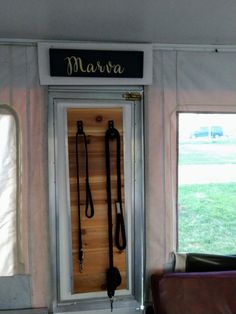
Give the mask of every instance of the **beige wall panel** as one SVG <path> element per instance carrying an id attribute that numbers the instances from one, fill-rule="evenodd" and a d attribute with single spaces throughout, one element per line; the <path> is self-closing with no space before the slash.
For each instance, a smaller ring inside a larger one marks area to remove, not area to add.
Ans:
<path id="1" fill-rule="evenodd" d="M 32 289 L 32 293 L 31 298 L 33 307 L 44 307 L 49 305 L 50 278 L 48 258 L 48 219 L 47 196 L 47 151 L 46 146 L 47 140 L 46 136 L 47 132 L 46 117 L 46 94 L 44 89 L 39 85 L 36 47 L 13 45 L 0 45 L 0 62 L 1 66 L 0 77 L 0 103 L 7 104 L 13 107 L 17 114 L 19 119 L 21 146 L 22 163 L 21 176 L 21 208 L 19 224 L 21 229 L 22 259 L 25 265 L 25 270 L 27 274 L 31 275 Z"/>
<path id="2" fill-rule="evenodd" d="M 6 45 L 7 46 L 0 46 L 0 63 L 1 67 L 0 74 L 0 101 L 2 104 L 6 104 L 10 105 L 11 101 L 11 60 L 10 56 L 11 52 L 11 47 Z"/>
<path id="3" fill-rule="evenodd" d="M 48 252 L 49 249 L 48 216 L 49 211 L 48 206 L 48 193 L 47 166 L 47 111 L 46 90 L 39 85 L 38 73 L 37 56 L 36 49 L 32 48 L 28 48 L 27 53 L 27 62 L 28 68 L 27 87 L 29 91 L 28 106 L 29 139 L 29 154 L 31 162 L 30 167 L 30 217 L 29 221 L 31 238 L 30 237 L 31 259 L 32 287 L 32 304 L 36 307 L 40 307 L 47 306 L 51 302 L 50 275 L 50 266 Z"/>

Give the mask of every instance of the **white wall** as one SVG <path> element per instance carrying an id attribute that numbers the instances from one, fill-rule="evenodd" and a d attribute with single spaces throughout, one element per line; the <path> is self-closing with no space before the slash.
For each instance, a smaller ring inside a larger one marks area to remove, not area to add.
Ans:
<path id="1" fill-rule="evenodd" d="M 174 212 L 175 196 L 175 162 L 173 158 L 175 151 L 175 110 L 181 108 L 190 109 L 210 106 L 222 111 L 235 109 L 236 103 L 236 52 L 190 51 L 171 50 L 154 50 L 154 76 L 153 85 L 145 88 L 145 133 L 146 145 L 145 149 L 146 167 L 146 234 L 147 251 L 146 258 L 148 283 L 151 273 L 162 269 L 170 251 L 175 247 L 175 216 Z M 0 103 L 8 104 L 14 108 L 19 115 L 22 132 L 23 165 L 22 174 L 22 197 L 23 207 L 22 211 L 23 239 L 26 269 L 32 278 L 32 304 L 36 307 L 43 307 L 49 305 L 50 293 L 50 266 L 48 252 L 48 217 L 47 154 L 47 91 L 40 86 L 38 76 L 36 46 L 0 45 Z"/>

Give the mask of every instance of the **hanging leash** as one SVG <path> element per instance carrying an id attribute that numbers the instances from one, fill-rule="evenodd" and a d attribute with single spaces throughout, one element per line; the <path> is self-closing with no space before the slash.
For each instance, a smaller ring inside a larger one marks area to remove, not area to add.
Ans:
<path id="1" fill-rule="evenodd" d="M 115 204 L 116 206 L 116 220 L 115 241 L 116 247 L 120 250 L 124 250 L 126 246 L 125 226 L 124 223 L 122 204 L 121 181 L 120 149 L 120 135 L 117 129 L 114 128 L 114 122 L 109 120 L 108 125 L 108 129 L 105 135 L 105 143 L 106 165 L 106 182 L 108 214 L 108 227 L 109 249 L 109 268 L 107 271 L 107 294 L 110 299 L 111 307 L 111 312 L 113 309 L 113 298 L 115 294 L 115 291 L 122 281 L 120 273 L 118 268 L 114 267 L 113 258 L 113 245 L 112 222 L 112 206 L 111 183 L 110 158 L 110 141 L 116 140 L 116 162 L 117 184 L 117 200 Z"/>
<path id="2" fill-rule="evenodd" d="M 88 155 L 87 140 L 86 135 L 83 129 L 83 122 L 81 121 L 77 121 L 76 145 L 76 164 L 77 186 L 77 200 L 78 222 L 78 246 L 79 254 L 78 252 L 79 268 L 80 272 L 84 271 L 83 270 L 83 266 L 84 254 L 82 240 L 81 216 L 80 201 L 80 176 L 79 155 L 79 139 L 82 135 L 85 151 L 86 175 L 86 200 L 85 211 L 86 217 L 91 218 L 94 216 L 94 207 L 92 197 L 89 180 L 88 159 Z M 89 210 L 90 207 L 90 212 Z"/>

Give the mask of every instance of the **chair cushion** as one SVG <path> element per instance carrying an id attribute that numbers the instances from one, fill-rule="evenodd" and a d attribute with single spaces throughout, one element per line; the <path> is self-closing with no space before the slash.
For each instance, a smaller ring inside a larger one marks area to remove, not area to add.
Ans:
<path id="1" fill-rule="evenodd" d="M 173 273 L 159 274 L 153 274 L 151 278 L 151 283 L 153 300 L 155 312 L 157 314 L 236 314 L 236 271 L 223 271 L 221 272 Z"/>

